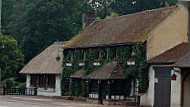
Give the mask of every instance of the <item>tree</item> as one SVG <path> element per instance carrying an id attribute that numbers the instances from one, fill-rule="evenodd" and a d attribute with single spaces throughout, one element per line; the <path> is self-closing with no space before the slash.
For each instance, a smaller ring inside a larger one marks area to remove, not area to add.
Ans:
<path id="1" fill-rule="evenodd" d="M 14 9 L 13 11 L 13 6 L 15 2 L 15 0 L 3 0 L 2 5 L 2 26 L 6 27 L 7 25 L 11 20 L 11 14 L 12 16 Z"/>
<path id="2" fill-rule="evenodd" d="M 12 37 L 4 35 L 1 34 L 0 37 L 0 46 L 4 46 L 4 48 L 1 48 L 0 51 L 0 66 L 2 70 L 2 80 L 6 79 L 10 77 L 15 77 L 13 78 L 18 79 L 19 71 L 23 66 L 24 58 L 23 54 L 19 51 L 17 43 L 17 41 L 12 38 Z"/>
<path id="3" fill-rule="evenodd" d="M 77 25 L 81 25 L 81 19 L 79 20 L 78 16 L 81 16 L 81 10 L 79 13 L 80 1 L 79 3 L 75 0 L 64 0 L 66 1 L 58 0 L 26 0 L 21 4 L 25 4 L 21 8 L 25 11 L 20 11 L 20 14 L 16 15 L 17 18 L 10 23 L 9 27 L 9 31 L 11 35 L 17 39 L 18 39 L 20 45 L 21 51 L 24 54 L 26 63 L 32 58 L 41 52 L 47 47 L 57 40 L 61 41 L 65 41 L 68 40 L 81 29 L 81 28 L 82 27 Z M 13 25 L 12 27 L 12 23 L 14 23 Z"/>

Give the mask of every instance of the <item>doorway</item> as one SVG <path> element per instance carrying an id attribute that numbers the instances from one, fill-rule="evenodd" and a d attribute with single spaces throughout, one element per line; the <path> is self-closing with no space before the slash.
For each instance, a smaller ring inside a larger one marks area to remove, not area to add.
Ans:
<path id="1" fill-rule="evenodd" d="M 169 67 L 157 67 L 153 68 L 155 69 L 155 94 L 154 103 L 154 107 L 170 107 L 171 90 L 171 69 L 173 68 Z"/>

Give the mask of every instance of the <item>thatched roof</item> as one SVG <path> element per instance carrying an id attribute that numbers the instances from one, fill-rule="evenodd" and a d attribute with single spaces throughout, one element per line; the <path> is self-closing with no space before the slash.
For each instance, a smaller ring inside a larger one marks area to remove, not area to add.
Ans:
<path id="1" fill-rule="evenodd" d="M 62 48 L 62 46 L 67 42 L 56 42 L 47 48 L 41 53 L 32 59 L 20 72 L 20 73 L 29 74 L 61 74 L 62 70 L 62 60 L 61 60 L 63 57 L 62 52 L 59 53 L 60 58 L 61 57 L 60 61 L 58 61 L 57 62 L 56 57 L 58 54 L 58 50 Z"/>
<path id="2" fill-rule="evenodd" d="M 99 79 L 103 80 L 112 79 L 125 79 L 124 77 L 124 73 L 121 66 L 115 61 L 111 61 L 113 62 L 110 62 L 106 64 L 102 67 L 95 71 L 84 77 L 83 79 Z"/>
<path id="3" fill-rule="evenodd" d="M 137 13 L 131 14 L 110 19 L 105 19 L 98 21 L 95 22 L 71 39 L 68 43 L 65 44 L 63 48 L 76 48 L 93 47 L 100 46 L 117 44 L 136 43 L 143 42 L 147 39 L 149 32 L 150 32 L 157 26 L 166 18 L 170 15 L 176 10 L 179 8 L 175 5 L 174 7 L 162 8 L 145 11 Z"/>
<path id="4" fill-rule="evenodd" d="M 79 70 L 69 77 L 74 78 L 81 78 L 85 76 L 86 76 L 86 71 L 82 69 L 80 70 Z"/>
<path id="5" fill-rule="evenodd" d="M 174 64 L 173 65 L 173 66 L 178 67 L 190 67 L 190 49 L 189 52 L 186 54 Z"/>
<path id="6" fill-rule="evenodd" d="M 148 60 L 148 63 L 174 63 L 176 62 L 186 54 L 190 49 L 190 43 L 184 43 L 186 42 L 179 44 L 172 48 L 157 56 L 152 58 L 153 59 Z"/>

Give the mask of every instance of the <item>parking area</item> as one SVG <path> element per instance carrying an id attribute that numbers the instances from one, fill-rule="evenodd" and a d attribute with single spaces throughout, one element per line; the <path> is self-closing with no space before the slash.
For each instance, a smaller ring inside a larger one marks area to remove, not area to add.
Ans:
<path id="1" fill-rule="evenodd" d="M 83 102 L 79 102 L 71 100 L 55 99 L 50 98 L 52 97 L 35 96 L 31 96 L 17 95 L 7 95 L 5 96 L 0 96 L 0 107 L 115 107 L 114 105 L 110 106 L 94 104 L 90 104 Z M 116 107 L 120 107 L 122 106 L 118 106 Z"/>

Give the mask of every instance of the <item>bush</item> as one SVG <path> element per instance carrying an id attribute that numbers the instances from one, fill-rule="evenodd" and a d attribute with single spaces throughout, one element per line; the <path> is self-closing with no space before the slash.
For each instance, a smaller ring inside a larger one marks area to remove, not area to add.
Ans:
<path id="1" fill-rule="evenodd" d="M 4 82 L 3 80 L 1 86 L 7 88 L 13 88 L 17 85 L 15 85 L 15 81 L 14 77 L 12 78 L 5 79 Z"/>
<path id="2" fill-rule="evenodd" d="M 67 92 L 63 95 L 67 96 L 71 96 L 71 92 Z"/>
<path id="3" fill-rule="evenodd" d="M 20 83 L 20 84 L 16 86 L 19 88 L 26 88 L 26 82 L 22 83 Z"/>

